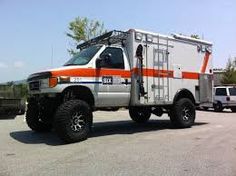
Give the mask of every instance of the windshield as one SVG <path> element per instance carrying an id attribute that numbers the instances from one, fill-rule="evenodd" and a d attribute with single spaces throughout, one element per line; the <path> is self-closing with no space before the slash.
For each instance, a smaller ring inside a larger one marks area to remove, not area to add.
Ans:
<path id="1" fill-rule="evenodd" d="M 236 96 L 236 88 L 229 88 L 230 95 L 232 96 Z"/>
<path id="2" fill-rule="evenodd" d="M 71 59 L 64 64 L 64 66 L 77 65 L 84 65 L 86 64 L 91 60 L 101 47 L 102 46 L 91 46 L 91 47 L 84 49 L 78 53 L 74 55 Z"/>

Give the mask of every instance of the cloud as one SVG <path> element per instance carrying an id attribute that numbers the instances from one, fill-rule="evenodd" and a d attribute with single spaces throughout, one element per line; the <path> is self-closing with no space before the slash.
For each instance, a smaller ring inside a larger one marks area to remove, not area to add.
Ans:
<path id="1" fill-rule="evenodd" d="M 13 63 L 13 67 L 16 68 L 20 68 L 24 67 L 24 63 L 21 61 L 16 61 Z"/>
<path id="2" fill-rule="evenodd" d="M 8 66 L 6 63 L 2 62 L 0 62 L 0 68 L 7 68 Z"/>

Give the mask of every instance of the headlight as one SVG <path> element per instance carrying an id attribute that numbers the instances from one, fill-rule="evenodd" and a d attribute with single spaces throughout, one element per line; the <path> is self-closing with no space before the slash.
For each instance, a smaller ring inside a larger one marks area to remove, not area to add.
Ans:
<path id="1" fill-rule="evenodd" d="M 49 78 L 45 79 L 41 79 L 40 82 L 40 88 L 48 88 L 49 86 Z"/>
<path id="2" fill-rule="evenodd" d="M 41 79 L 40 82 L 40 88 L 51 88 L 55 87 L 58 83 L 58 79 L 55 77 L 51 77 L 46 79 Z"/>

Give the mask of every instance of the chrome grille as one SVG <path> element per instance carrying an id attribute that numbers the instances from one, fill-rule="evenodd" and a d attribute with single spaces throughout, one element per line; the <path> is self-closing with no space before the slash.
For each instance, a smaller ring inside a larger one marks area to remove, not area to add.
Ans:
<path id="1" fill-rule="evenodd" d="M 40 82 L 38 81 L 33 81 L 29 83 L 29 90 L 34 91 L 39 90 L 40 86 Z"/>

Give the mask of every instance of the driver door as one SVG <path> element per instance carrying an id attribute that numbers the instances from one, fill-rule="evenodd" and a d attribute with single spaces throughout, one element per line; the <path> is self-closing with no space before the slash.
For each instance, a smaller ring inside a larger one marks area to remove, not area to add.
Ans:
<path id="1" fill-rule="evenodd" d="M 109 107 L 120 106 L 128 106 L 130 98 L 131 79 L 130 74 L 130 69 L 129 64 L 128 64 L 126 55 L 124 53 L 122 48 L 116 47 L 107 47 L 100 55 L 100 68 L 97 68 L 97 69 L 99 73 L 99 79 L 101 82 L 100 86 L 100 90 L 104 90 L 98 92 L 98 102 L 99 106 L 103 107 L 105 106 Z"/>

